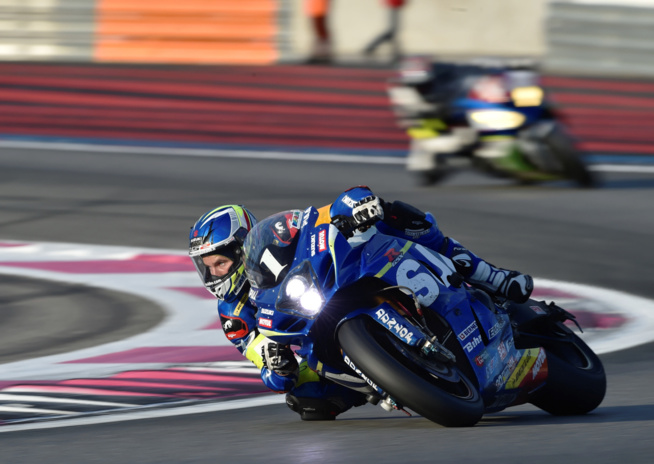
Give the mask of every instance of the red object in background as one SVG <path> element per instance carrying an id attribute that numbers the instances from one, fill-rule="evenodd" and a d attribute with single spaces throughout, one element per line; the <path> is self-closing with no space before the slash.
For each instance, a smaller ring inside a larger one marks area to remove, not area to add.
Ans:
<path id="1" fill-rule="evenodd" d="M 388 7 L 393 8 L 399 8 L 405 5 L 406 1 L 407 0 L 385 0 L 385 4 L 386 3 Z"/>

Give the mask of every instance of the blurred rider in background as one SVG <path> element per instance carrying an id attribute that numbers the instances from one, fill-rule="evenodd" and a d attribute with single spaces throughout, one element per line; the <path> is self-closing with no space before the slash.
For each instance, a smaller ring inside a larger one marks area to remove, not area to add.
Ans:
<path id="1" fill-rule="evenodd" d="M 272 391 L 286 394 L 286 404 L 304 420 L 329 420 L 354 406 L 366 404 L 365 395 L 320 377 L 301 360 L 297 359 L 290 347 L 278 344 L 259 333 L 256 323 L 257 309 L 248 298 L 250 286 L 245 273 L 242 245 L 247 234 L 257 222 L 253 214 L 241 205 L 225 205 L 207 212 L 191 227 L 189 253 L 205 286 L 218 300 L 218 310 L 225 335 L 243 355 L 260 369 L 263 382 Z M 521 303 L 528 299 L 533 289 L 533 282 L 530 276 L 515 271 L 500 269 L 478 257 L 455 240 L 444 236 L 431 213 L 425 213 L 401 201 L 387 202 L 376 196 L 365 186 L 358 186 L 343 192 L 330 207 L 331 222 L 342 231 L 348 232 L 357 229 L 364 232 L 373 222 L 379 232 L 416 242 L 450 258 L 467 283 L 491 295 L 505 298 Z"/>

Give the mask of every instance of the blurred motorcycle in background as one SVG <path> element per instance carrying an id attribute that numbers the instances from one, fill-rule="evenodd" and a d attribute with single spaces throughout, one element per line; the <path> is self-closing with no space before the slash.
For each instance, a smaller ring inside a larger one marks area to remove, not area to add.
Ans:
<path id="1" fill-rule="evenodd" d="M 389 80 L 388 89 L 391 105 L 401 127 L 406 128 L 411 141 L 407 161 L 407 169 L 415 174 L 421 185 L 431 185 L 441 180 L 449 173 L 463 167 L 472 167 L 496 176 L 513 178 L 523 183 L 531 183 L 565 179 L 584 187 L 594 186 L 594 180 L 570 136 L 556 117 L 539 82 L 540 76 L 533 66 L 523 63 L 503 64 L 495 62 L 463 63 L 433 61 L 427 57 L 406 57 L 399 65 L 397 73 Z"/>

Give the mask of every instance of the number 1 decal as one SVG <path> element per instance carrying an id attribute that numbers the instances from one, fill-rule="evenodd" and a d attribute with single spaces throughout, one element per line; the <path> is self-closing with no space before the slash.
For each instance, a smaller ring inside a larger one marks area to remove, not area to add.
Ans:
<path id="1" fill-rule="evenodd" d="M 275 275 L 275 279 L 277 280 L 281 271 L 288 265 L 281 265 L 278 260 L 274 257 L 270 251 L 266 248 L 261 257 L 260 264 L 265 264 L 271 272 Z"/>

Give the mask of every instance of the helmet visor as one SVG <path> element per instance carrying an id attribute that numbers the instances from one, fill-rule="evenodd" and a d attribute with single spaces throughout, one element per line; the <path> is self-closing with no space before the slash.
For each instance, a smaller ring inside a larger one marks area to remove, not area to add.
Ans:
<path id="1" fill-rule="evenodd" d="M 200 256 L 195 256 L 191 257 L 197 271 L 203 283 L 208 290 L 219 298 L 224 298 L 231 287 L 231 278 L 242 264 L 240 244 L 233 242 L 229 244 L 221 247 L 210 253 Z M 211 263 L 214 263 L 221 258 L 225 258 L 231 262 L 225 272 L 217 271 L 212 271 Z"/>

